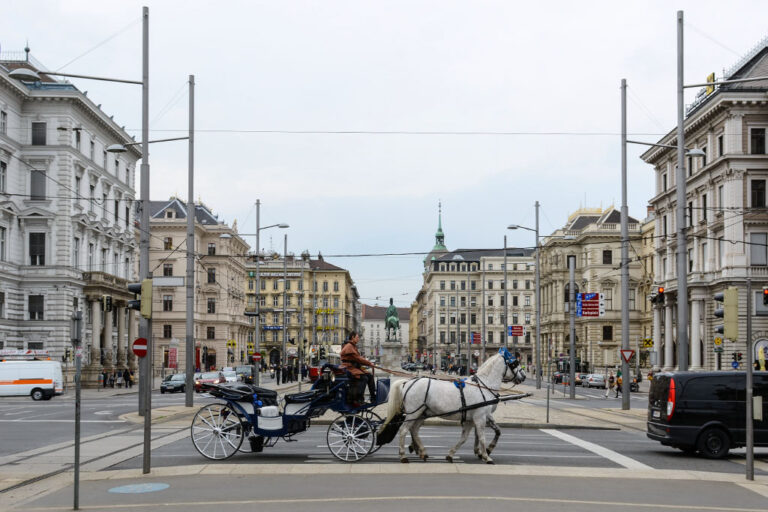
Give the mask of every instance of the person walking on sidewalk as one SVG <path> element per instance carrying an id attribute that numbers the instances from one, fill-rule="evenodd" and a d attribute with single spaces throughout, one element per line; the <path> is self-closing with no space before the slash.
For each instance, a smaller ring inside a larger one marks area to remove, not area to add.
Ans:
<path id="1" fill-rule="evenodd" d="M 611 391 L 614 389 L 616 382 L 613 372 L 610 372 L 607 382 L 605 394 L 604 399 L 607 399 Z"/>
<path id="2" fill-rule="evenodd" d="M 280 364 L 277 364 L 275 370 L 276 385 L 280 385 L 281 379 L 282 368 Z"/>
<path id="3" fill-rule="evenodd" d="M 622 374 L 621 370 L 618 370 L 616 380 L 616 392 L 615 397 L 617 398 L 619 397 L 619 393 L 622 392 Z"/>

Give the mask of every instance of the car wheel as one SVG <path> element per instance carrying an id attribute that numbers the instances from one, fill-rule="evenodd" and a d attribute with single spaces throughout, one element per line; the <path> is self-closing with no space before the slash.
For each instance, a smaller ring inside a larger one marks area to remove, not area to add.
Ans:
<path id="1" fill-rule="evenodd" d="M 697 447 L 700 453 L 707 458 L 714 459 L 719 459 L 725 457 L 728 453 L 730 446 L 730 439 L 726 432 L 719 428 L 715 427 L 710 427 L 701 434 L 697 443 Z"/>
<path id="2" fill-rule="evenodd" d="M 181 386 L 180 388 L 180 392 L 183 393 L 185 392 L 185 386 Z"/>
<path id="3" fill-rule="evenodd" d="M 42 400 L 44 398 L 44 394 L 42 390 L 37 388 L 32 390 L 30 395 L 33 400 L 38 401 Z"/>
<path id="4" fill-rule="evenodd" d="M 164 391 L 166 390 L 162 389 L 160 390 L 161 394 L 163 394 L 166 392 Z"/>

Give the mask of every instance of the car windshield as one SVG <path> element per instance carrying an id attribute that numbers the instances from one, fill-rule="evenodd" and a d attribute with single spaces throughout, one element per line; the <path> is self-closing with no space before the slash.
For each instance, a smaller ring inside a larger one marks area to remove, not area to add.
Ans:
<path id="1" fill-rule="evenodd" d="M 170 380 L 175 381 L 184 381 L 185 379 L 185 375 L 183 374 L 177 374 L 171 376 Z"/>
<path id="2" fill-rule="evenodd" d="M 219 377 L 219 373 L 217 372 L 207 372 L 202 374 L 200 378 L 203 379 L 215 379 Z"/>
<path id="3" fill-rule="evenodd" d="M 236 372 L 232 371 L 226 371 L 222 374 L 226 377 L 231 377 L 229 378 L 235 377 L 236 379 Z"/>

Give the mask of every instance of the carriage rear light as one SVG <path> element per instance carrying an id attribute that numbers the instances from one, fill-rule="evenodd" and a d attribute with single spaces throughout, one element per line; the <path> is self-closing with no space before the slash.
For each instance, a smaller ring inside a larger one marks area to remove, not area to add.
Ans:
<path id="1" fill-rule="evenodd" d="M 674 412 L 676 401 L 676 392 L 675 383 L 674 379 L 670 379 L 669 390 L 668 395 L 666 415 L 668 420 L 670 420 Z"/>

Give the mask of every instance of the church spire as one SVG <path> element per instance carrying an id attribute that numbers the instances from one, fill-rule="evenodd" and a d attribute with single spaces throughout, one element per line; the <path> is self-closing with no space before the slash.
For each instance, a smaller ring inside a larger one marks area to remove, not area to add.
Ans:
<path id="1" fill-rule="evenodd" d="M 444 234 L 442 229 L 441 214 L 441 202 L 438 203 L 439 212 L 438 223 L 438 227 L 437 231 L 435 235 L 435 245 L 433 251 L 437 250 L 448 251 L 444 243 Z"/>

